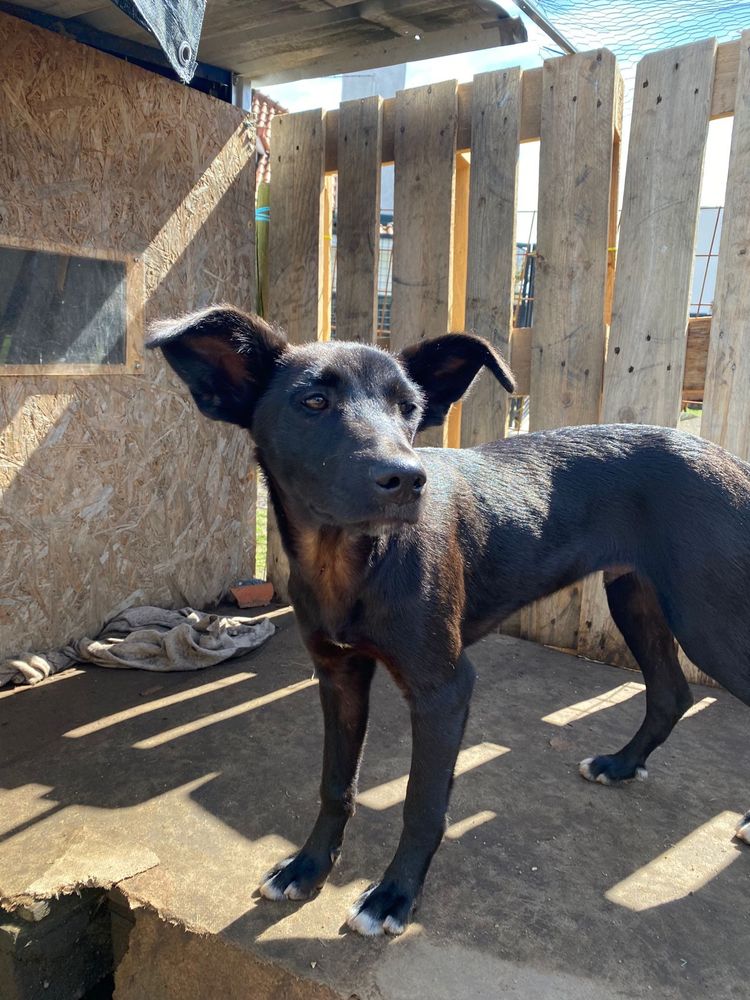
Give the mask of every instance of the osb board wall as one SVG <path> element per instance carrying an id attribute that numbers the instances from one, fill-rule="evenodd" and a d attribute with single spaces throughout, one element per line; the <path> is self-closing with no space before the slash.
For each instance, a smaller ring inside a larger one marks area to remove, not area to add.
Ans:
<path id="1" fill-rule="evenodd" d="M 92 634 L 111 613 L 127 605 L 202 606 L 216 599 L 233 580 L 250 572 L 253 564 L 255 472 L 249 438 L 242 431 L 204 420 L 159 358 L 148 355 L 143 375 L 100 375 L 84 377 L 0 377 L 0 655 L 53 647 L 76 635 Z M 0 15 L 0 234 L 45 243 L 142 255 L 145 273 L 145 323 L 224 299 L 250 309 L 254 300 L 253 190 L 252 145 L 248 143 L 240 110 L 7 16 Z"/>

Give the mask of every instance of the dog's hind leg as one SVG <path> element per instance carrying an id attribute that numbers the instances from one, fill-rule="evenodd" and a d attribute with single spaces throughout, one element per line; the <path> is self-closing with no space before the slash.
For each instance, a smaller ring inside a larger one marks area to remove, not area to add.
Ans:
<path id="1" fill-rule="evenodd" d="M 307 840 L 299 852 L 281 862 L 265 875 L 259 888 L 261 895 L 272 900 L 309 898 L 324 882 L 339 857 L 346 823 L 354 813 L 358 774 L 367 726 L 370 688 L 376 662 L 369 657 L 353 656 L 331 662 L 316 660 L 320 697 L 324 718 L 324 746 L 319 815 Z"/>
<path id="2" fill-rule="evenodd" d="M 605 573 L 605 585 L 609 607 L 613 618 L 642 671 L 646 687 L 646 713 L 643 723 L 631 741 L 617 753 L 589 758 L 580 763 L 580 773 L 586 779 L 606 784 L 637 778 L 647 778 L 646 761 L 651 752 L 665 741 L 676 723 L 693 702 L 692 695 L 679 664 L 675 641 L 662 612 L 656 592 L 648 581 L 631 572 L 609 580 Z"/>
<path id="3" fill-rule="evenodd" d="M 456 760 L 465 727 L 474 679 L 474 668 L 463 653 L 443 683 L 427 691 L 411 691 L 412 759 L 403 814 L 404 826 L 397 850 L 381 881 L 368 889 L 355 903 L 348 918 L 348 925 L 365 936 L 402 933 L 419 894 L 432 858 L 443 837 L 446 813 Z"/>

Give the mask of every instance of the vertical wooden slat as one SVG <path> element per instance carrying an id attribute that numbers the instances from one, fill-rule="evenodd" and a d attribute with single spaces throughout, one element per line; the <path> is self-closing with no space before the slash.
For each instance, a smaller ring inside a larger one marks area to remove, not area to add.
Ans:
<path id="1" fill-rule="evenodd" d="M 515 268 L 515 236 L 517 177 L 521 111 L 521 70 L 515 68 L 482 74 L 474 78 L 473 94 L 468 256 L 466 274 L 466 328 L 487 339 L 509 360 Z M 463 404 L 461 419 L 461 445 L 467 448 L 505 436 L 508 405 L 505 391 L 490 374 L 484 371 Z"/>
<path id="2" fill-rule="evenodd" d="M 610 229 L 612 163 L 618 105 L 616 59 L 607 49 L 545 61 L 543 73 L 537 261 L 531 367 L 530 430 L 538 430 L 598 421 L 605 350 L 605 317 Z M 535 604 L 522 613 L 522 636 L 559 647 L 576 648 L 580 613 L 580 587 L 576 585 Z"/>
<path id="3" fill-rule="evenodd" d="M 395 100 L 395 139 L 393 289 L 391 320 L 391 349 L 397 352 L 413 342 L 447 333 L 449 326 L 452 290 L 451 236 L 453 223 L 457 116 L 457 97 L 455 80 L 399 92 Z M 419 436 L 419 445 L 443 445 L 445 428 L 433 428 Z"/>
<path id="4" fill-rule="evenodd" d="M 379 249 L 381 157 L 382 132 L 382 100 L 378 96 L 342 103 L 339 116 L 336 309 L 338 338 L 375 344 L 377 324 L 377 284 Z"/>
<path id="5" fill-rule="evenodd" d="M 686 344 L 688 309 L 703 160 L 709 122 L 716 45 L 714 39 L 645 56 L 637 70 L 617 262 L 613 310 L 604 379 L 601 423 L 632 422 L 676 426 L 680 414 Z M 578 649 L 585 655 L 610 662 L 633 663 L 610 617 L 600 573 L 584 581 Z"/>
<path id="6" fill-rule="evenodd" d="M 601 422 L 636 422 L 676 426 L 680 412 L 689 298 L 702 168 L 710 112 L 715 50 L 714 39 L 646 56 L 638 66 L 622 214 L 612 321 L 605 374 Z"/>
<path id="7" fill-rule="evenodd" d="M 750 460 L 750 30 L 742 34 L 729 167 L 706 376 L 701 433 L 746 460 Z"/>
<path id="8" fill-rule="evenodd" d="M 268 262 L 269 280 L 267 316 L 286 330 L 290 343 L 301 343 L 318 339 L 324 327 L 325 302 L 323 275 L 324 258 L 323 249 L 324 141 L 325 137 L 323 111 L 314 110 L 276 117 L 274 121 Z M 280 599 L 287 599 L 288 565 L 273 516 L 269 511 L 267 573 Z"/>

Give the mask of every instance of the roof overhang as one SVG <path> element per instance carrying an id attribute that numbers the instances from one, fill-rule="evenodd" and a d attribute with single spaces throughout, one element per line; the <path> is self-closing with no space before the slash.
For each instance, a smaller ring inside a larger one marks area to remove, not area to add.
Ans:
<path id="1" fill-rule="evenodd" d="M 490 0 L 260 0 L 207 0 L 201 29 L 200 14 L 205 0 L 54 0 L 54 19 L 59 30 L 67 23 L 155 49 L 160 45 L 183 80 L 191 75 L 187 60 L 194 66 L 198 33 L 197 59 L 206 64 L 226 69 L 261 85 L 346 73 L 526 41 L 524 23 Z M 50 0 L 22 0 L 21 8 L 50 15 Z M 119 2 L 134 16 L 130 17 L 118 6 Z M 150 23 L 157 36 L 146 28 Z M 139 8 L 136 20 L 132 8 Z M 194 40 L 187 37 L 192 29 Z"/>

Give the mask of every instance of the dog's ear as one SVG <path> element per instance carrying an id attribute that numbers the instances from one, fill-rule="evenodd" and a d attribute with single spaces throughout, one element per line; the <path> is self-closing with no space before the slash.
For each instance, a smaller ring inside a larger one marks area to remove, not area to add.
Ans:
<path id="1" fill-rule="evenodd" d="M 487 340 L 471 334 L 448 334 L 437 338 L 420 342 L 403 350 L 398 357 L 410 378 L 422 388 L 426 398 L 426 406 L 419 429 L 442 425 L 451 404 L 463 396 L 482 367 L 486 367 L 510 394 L 515 390 L 515 383 L 512 373 L 502 357 Z"/>
<path id="2" fill-rule="evenodd" d="M 257 316 L 245 314 L 229 306 L 214 306 L 180 319 L 158 322 L 151 327 L 145 346 L 150 349 L 159 348 L 172 368 L 187 385 L 200 411 L 208 417 L 250 428 L 255 405 L 270 381 L 278 361 L 289 348 L 283 335 Z"/>

